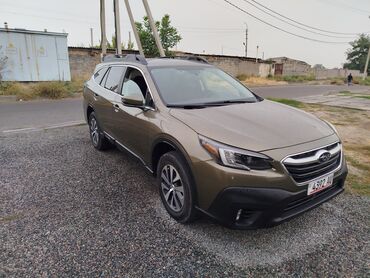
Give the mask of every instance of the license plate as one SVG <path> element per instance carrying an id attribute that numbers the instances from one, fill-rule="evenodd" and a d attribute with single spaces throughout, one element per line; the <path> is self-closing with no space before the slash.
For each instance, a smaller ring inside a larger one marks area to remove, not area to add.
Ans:
<path id="1" fill-rule="evenodd" d="M 330 174 L 330 175 L 323 177 L 314 181 L 310 182 L 308 186 L 307 195 L 311 195 L 323 190 L 329 187 L 333 184 L 333 180 L 334 174 Z"/>

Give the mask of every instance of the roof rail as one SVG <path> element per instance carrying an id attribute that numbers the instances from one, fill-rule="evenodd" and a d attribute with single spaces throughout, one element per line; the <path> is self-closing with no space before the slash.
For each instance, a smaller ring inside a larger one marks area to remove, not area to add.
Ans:
<path id="1" fill-rule="evenodd" d="M 209 62 L 205 59 L 201 57 L 193 55 L 188 55 L 186 56 L 172 56 L 160 57 L 157 58 L 161 59 L 173 59 L 186 60 L 198 62 L 209 64 Z"/>
<path id="2" fill-rule="evenodd" d="M 138 63 L 145 65 L 147 65 L 147 62 L 144 56 L 136 54 L 131 54 L 123 55 L 115 54 L 113 55 L 107 55 L 104 57 L 103 58 L 103 62 L 117 62 L 122 61 Z"/>

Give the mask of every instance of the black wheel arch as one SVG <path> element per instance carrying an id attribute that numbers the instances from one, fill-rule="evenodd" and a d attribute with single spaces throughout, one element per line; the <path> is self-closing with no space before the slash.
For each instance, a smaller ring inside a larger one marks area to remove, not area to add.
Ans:
<path id="1" fill-rule="evenodd" d="M 177 151 L 185 160 L 189 169 L 192 173 L 191 161 L 189 156 L 185 149 L 182 146 L 176 139 L 169 135 L 163 135 L 154 140 L 152 144 L 151 153 L 151 159 L 150 163 L 151 163 L 150 167 L 155 175 L 160 157 L 164 154 L 171 151 Z"/>

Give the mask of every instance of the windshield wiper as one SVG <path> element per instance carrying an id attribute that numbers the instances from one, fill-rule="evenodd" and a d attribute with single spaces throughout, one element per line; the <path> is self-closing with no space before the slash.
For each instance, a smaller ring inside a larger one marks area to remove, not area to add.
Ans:
<path id="1" fill-rule="evenodd" d="M 199 109 L 206 108 L 207 106 L 203 104 L 190 104 L 186 105 L 174 104 L 169 104 L 171 105 L 167 105 L 167 107 L 171 108 L 175 108 L 192 109 Z"/>
<path id="2" fill-rule="evenodd" d="M 205 103 L 204 105 L 210 106 L 215 105 L 231 104 L 248 103 L 254 103 L 257 101 L 251 100 L 226 100 L 222 101 L 218 101 L 216 102 Z"/>

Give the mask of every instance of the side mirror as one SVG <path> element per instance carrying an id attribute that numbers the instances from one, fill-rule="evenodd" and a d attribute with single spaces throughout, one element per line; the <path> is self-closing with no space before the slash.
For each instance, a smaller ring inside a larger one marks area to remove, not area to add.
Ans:
<path id="1" fill-rule="evenodd" d="M 127 106 L 129 106 L 142 107 L 144 104 L 144 100 L 141 94 L 139 95 L 133 95 L 123 96 L 122 99 L 122 103 Z"/>
<path id="2" fill-rule="evenodd" d="M 131 80 L 129 80 L 124 83 L 122 90 L 123 97 L 122 98 L 122 103 L 127 106 L 143 107 L 145 101 L 142 93 L 140 88 L 136 83 Z"/>

